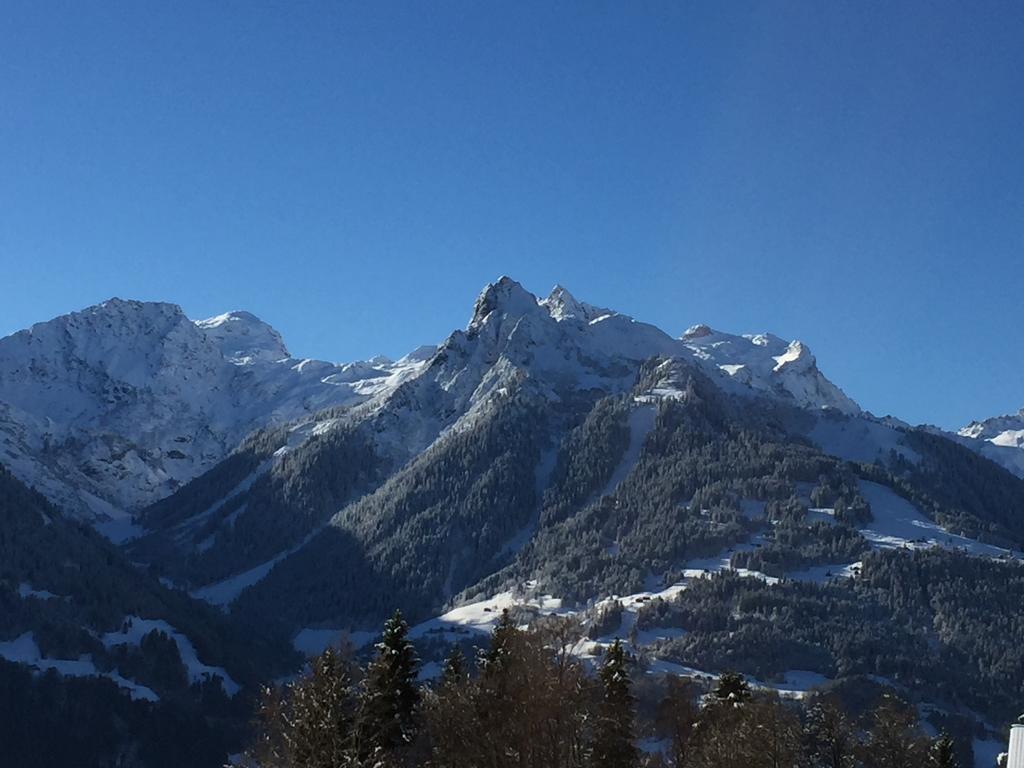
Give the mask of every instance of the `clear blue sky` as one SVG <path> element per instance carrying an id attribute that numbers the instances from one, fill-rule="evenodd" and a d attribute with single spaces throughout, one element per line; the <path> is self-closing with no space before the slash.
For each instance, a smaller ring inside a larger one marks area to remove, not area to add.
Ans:
<path id="1" fill-rule="evenodd" d="M 770 331 L 809 342 L 825 372 L 869 410 L 949 427 L 1024 406 L 1024 3 L 660 2 L 108 2 L 4 0 L 0 19 L 0 334 L 114 296 L 179 302 L 193 318 L 244 307 L 280 328 L 294 354 L 340 360 L 401 353 L 464 325 L 480 287 L 507 272 L 536 293 L 562 282 L 580 298 L 619 309 L 677 334 L 697 321 L 735 332 Z"/>

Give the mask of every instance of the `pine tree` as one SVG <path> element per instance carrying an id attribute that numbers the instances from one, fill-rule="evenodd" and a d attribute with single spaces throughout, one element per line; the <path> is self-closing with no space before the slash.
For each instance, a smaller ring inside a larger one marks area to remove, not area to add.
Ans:
<path id="1" fill-rule="evenodd" d="M 737 705 L 749 701 L 751 697 L 750 687 L 743 675 L 735 672 L 722 672 L 712 692 L 713 699 L 719 703 L 730 703 Z"/>
<path id="2" fill-rule="evenodd" d="M 639 755 L 633 739 L 634 698 L 631 691 L 626 652 L 620 641 L 616 640 L 608 650 L 599 673 L 603 694 L 598 713 L 591 762 L 594 768 L 633 768 L 639 764 Z"/>
<path id="3" fill-rule="evenodd" d="M 479 662 L 481 674 L 486 679 L 492 679 L 500 677 L 501 673 L 506 671 L 513 653 L 513 645 L 518 638 L 520 632 L 513 622 L 508 609 L 504 609 L 498 622 L 493 630 L 489 647 L 480 655 Z"/>
<path id="4" fill-rule="evenodd" d="M 408 638 L 408 626 L 398 610 L 385 624 L 381 641 L 376 646 L 377 656 L 368 666 L 360 698 L 357 724 L 358 756 L 365 766 L 377 766 L 403 762 L 402 754 L 414 741 L 417 734 L 417 709 L 420 699 L 420 693 L 416 683 L 418 662 L 415 650 Z"/>
<path id="5" fill-rule="evenodd" d="M 928 768 L 959 768 L 959 764 L 955 755 L 955 745 L 953 740 L 947 733 L 943 732 L 932 744 L 929 753 Z"/>
<path id="6" fill-rule="evenodd" d="M 441 687 L 447 689 L 453 688 L 466 680 L 465 660 L 462 652 L 458 645 L 454 645 L 445 661 L 441 677 Z"/>

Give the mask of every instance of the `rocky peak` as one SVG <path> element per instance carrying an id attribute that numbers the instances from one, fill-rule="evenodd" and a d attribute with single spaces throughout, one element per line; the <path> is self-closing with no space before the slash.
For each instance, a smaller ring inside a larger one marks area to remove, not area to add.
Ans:
<path id="1" fill-rule="evenodd" d="M 714 332 L 712 328 L 705 324 L 697 324 L 690 327 L 683 333 L 682 338 L 685 341 L 703 338 L 712 335 Z"/>
<path id="2" fill-rule="evenodd" d="M 520 316 L 537 312 L 539 306 L 536 297 L 524 289 L 521 284 L 506 276 L 502 276 L 499 280 L 486 286 L 475 302 L 473 316 L 469 324 L 469 330 L 479 330 L 493 316 Z"/>
<path id="3" fill-rule="evenodd" d="M 218 347 L 225 358 L 236 364 L 250 364 L 258 362 L 274 362 L 291 357 L 280 334 L 272 327 L 251 313 L 243 311 L 233 311 L 212 318 L 196 321 L 195 325 L 203 331 Z"/>

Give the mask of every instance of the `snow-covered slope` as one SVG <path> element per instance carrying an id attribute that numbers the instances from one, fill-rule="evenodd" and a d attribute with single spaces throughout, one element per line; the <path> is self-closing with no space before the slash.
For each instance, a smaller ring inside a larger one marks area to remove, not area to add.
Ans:
<path id="1" fill-rule="evenodd" d="M 190 321 L 175 304 L 114 300 L 45 322 L 0 340 L 0 456 L 18 477 L 38 488 L 67 511 L 87 517 L 115 517 L 159 499 L 219 461 L 252 429 L 270 423 L 290 421 L 328 406 L 362 401 L 423 365 L 422 359 L 341 365 L 291 358 L 278 333 L 250 313 L 234 312 L 198 322 Z"/>
<path id="2" fill-rule="evenodd" d="M 1024 478 L 1024 407 L 1018 413 L 999 416 L 980 421 L 975 421 L 958 431 L 958 435 L 964 443 L 982 455 L 1010 470 L 1019 476 Z"/>
<path id="3" fill-rule="evenodd" d="M 976 421 L 961 429 L 958 434 L 964 437 L 986 441 L 998 446 L 1024 449 L 1024 407 L 1018 413 L 990 418 L 983 421 Z"/>
<path id="4" fill-rule="evenodd" d="M 556 401 L 572 392 L 595 390 L 607 394 L 625 391 L 634 385 L 641 365 L 651 358 L 669 358 L 681 365 L 696 365 L 730 393 L 745 396 L 769 396 L 814 412 L 859 415 L 862 410 L 819 371 L 812 355 L 799 341 L 790 343 L 769 335 L 739 337 L 710 331 L 706 338 L 691 334 L 677 340 L 658 328 L 613 311 L 579 301 L 560 285 L 546 298 L 539 299 L 509 277 L 503 277 L 481 291 L 466 329 L 454 331 L 431 356 L 420 350 L 403 361 L 429 359 L 429 363 L 407 377 L 405 386 L 381 388 L 368 402 L 355 409 L 348 421 L 378 419 L 374 437 L 382 453 L 400 462 L 421 452 L 449 430 L 471 429 L 478 414 L 486 408 L 495 395 L 514 390 L 523 382 L 540 397 Z"/>

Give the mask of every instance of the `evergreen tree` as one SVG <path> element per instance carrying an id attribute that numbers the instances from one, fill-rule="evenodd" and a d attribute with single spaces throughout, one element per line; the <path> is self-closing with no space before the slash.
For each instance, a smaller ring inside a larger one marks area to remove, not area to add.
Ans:
<path id="1" fill-rule="evenodd" d="M 453 645 L 451 650 L 445 661 L 441 677 L 441 688 L 450 689 L 464 682 L 467 676 L 465 668 L 465 661 L 463 653 L 458 645 Z"/>
<path id="2" fill-rule="evenodd" d="M 368 666 L 360 698 L 357 726 L 358 756 L 364 765 L 377 766 L 403 762 L 401 755 L 415 740 L 417 733 L 417 711 L 420 695 L 416 680 L 418 663 L 416 652 L 408 638 L 408 626 L 398 610 L 385 624 L 381 641 L 376 646 L 377 656 Z"/>
<path id="3" fill-rule="evenodd" d="M 508 609 L 504 609 L 493 631 L 489 647 L 480 655 L 479 664 L 482 676 L 489 680 L 500 677 L 502 672 L 506 671 L 514 652 L 514 643 L 518 638 L 520 632 L 513 622 Z"/>
<path id="4" fill-rule="evenodd" d="M 953 740 L 947 733 L 943 732 L 932 744 L 929 753 L 928 768 L 959 768 L 959 764 L 955 755 L 955 745 Z"/>
<path id="5" fill-rule="evenodd" d="M 633 768 L 638 765 L 639 757 L 633 738 L 634 699 L 628 672 L 628 660 L 624 648 L 618 638 L 608 650 L 599 673 L 603 691 L 596 724 L 591 763 L 594 768 Z"/>
<path id="6" fill-rule="evenodd" d="M 747 702 L 751 697 L 750 687 L 743 675 L 735 672 L 723 672 L 720 676 L 712 693 L 713 700 L 719 703 L 730 703 L 737 705 Z"/>

